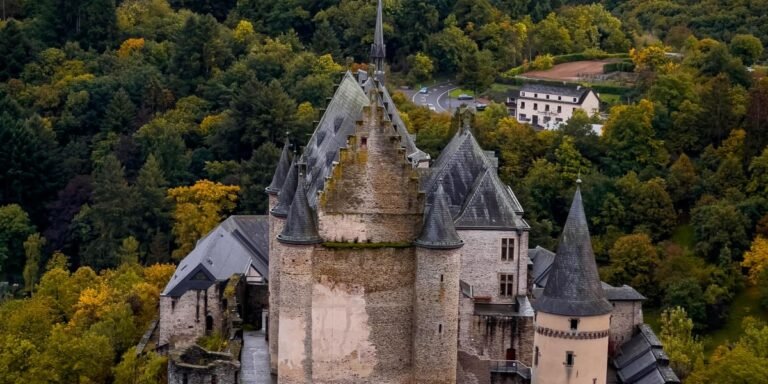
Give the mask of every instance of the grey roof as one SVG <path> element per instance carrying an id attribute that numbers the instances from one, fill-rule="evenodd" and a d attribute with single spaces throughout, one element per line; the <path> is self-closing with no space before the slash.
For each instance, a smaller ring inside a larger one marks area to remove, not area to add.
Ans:
<path id="1" fill-rule="evenodd" d="M 163 290 L 162 295 L 177 297 L 191 289 L 206 289 L 216 282 L 226 281 L 234 274 L 245 274 L 252 266 L 262 276 L 266 279 L 268 275 L 269 252 L 268 247 L 268 221 L 266 216 L 231 216 L 198 241 L 195 247 L 179 264 L 173 276 Z"/>
<path id="2" fill-rule="evenodd" d="M 315 131 L 304 149 L 302 158 L 307 164 L 306 182 L 308 187 L 307 197 L 311 206 L 315 207 L 317 203 L 317 193 L 323 189 L 326 178 L 330 176 L 334 162 L 338 161 L 339 149 L 347 146 L 347 138 L 355 132 L 356 123 L 362 116 L 362 108 L 370 104 L 369 99 L 363 89 L 349 71 L 344 76 L 326 109 Z"/>
<path id="3" fill-rule="evenodd" d="M 376 23 L 373 43 L 371 47 L 371 51 L 370 56 L 374 64 L 379 65 L 379 63 L 383 63 L 383 60 L 386 56 L 386 47 L 384 42 L 383 31 L 383 13 L 382 0 L 378 0 L 377 8 Z M 383 68 L 377 68 L 377 70 L 383 70 Z M 375 59 L 381 59 L 379 61 Z"/>
<path id="4" fill-rule="evenodd" d="M 615 287 L 603 282 L 602 284 L 603 290 L 607 299 L 612 302 L 617 301 L 643 301 L 647 299 L 632 287 L 627 285 L 623 285 L 620 287 Z"/>
<path id="5" fill-rule="evenodd" d="M 457 234 L 442 185 L 439 184 L 435 195 L 433 204 L 426 209 L 422 231 L 419 237 L 415 240 L 414 244 L 419 247 L 435 249 L 453 249 L 461 247 L 464 243 Z"/>
<path id="6" fill-rule="evenodd" d="M 266 188 L 266 192 L 270 194 L 279 194 L 281 188 L 285 182 L 291 164 L 289 150 L 290 145 L 288 140 L 286 139 L 285 145 L 283 147 L 279 161 L 274 174 L 270 185 Z"/>
<path id="7" fill-rule="evenodd" d="M 407 158 L 415 167 L 421 161 L 426 161 L 430 160 L 430 156 L 421 150 L 416 146 L 414 137 L 407 131 L 407 128 L 400 115 L 391 96 L 386 87 L 379 88 L 382 92 L 381 104 L 385 109 L 385 118 L 392 122 L 398 133 L 402 137 L 401 144 L 405 149 Z"/>
<path id="8" fill-rule="evenodd" d="M 556 86 L 533 83 L 524 84 L 520 91 L 522 95 L 522 92 L 538 93 L 556 95 L 571 98 L 577 98 L 579 104 L 583 101 L 592 90 L 590 88 L 582 87 L 572 87 Z M 547 100 L 543 99 L 530 97 L 526 95 L 527 96 L 518 96 L 518 97 L 527 99 L 538 100 Z M 570 100 L 558 100 L 561 102 L 574 103 Z"/>
<path id="9" fill-rule="evenodd" d="M 277 203 L 270 212 L 274 216 L 283 218 L 287 217 L 290 206 L 293 201 L 298 181 L 298 173 L 297 166 L 294 159 L 291 163 L 284 182 L 278 195 L 278 201 Z"/>
<path id="10" fill-rule="evenodd" d="M 461 211 L 456 219 L 456 227 L 462 229 L 516 229 L 529 230 L 529 226 L 517 213 L 519 205 L 510 188 L 503 184 L 497 174 L 495 168 L 488 167 L 483 174 L 476 179 L 470 193 L 466 199 Z M 438 183 L 441 190 L 442 185 Z"/>
<path id="11" fill-rule="evenodd" d="M 493 164 L 482 149 L 469 129 L 461 129 L 452 139 L 440 154 L 432 166 L 431 175 L 424 185 L 424 189 L 428 194 L 428 200 L 431 201 L 431 196 L 437 189 L 438 181 L 442 184 L 449 199 L 449 204 L 454 217 L 459 213 L 477 178 L 483 174 L 487 168 L 492 168 Z"/>
<path id="12" fill-rule="evenodd" d="M 299 175 L 298 183 L 285 225 L 282 232 L 276 238 L 283 243 L 296 244 L 314 244 L 323 242 L 319 235 L 315 218 L 315 214 L 308 202 L 304 175 L 302 170 Z"/>
<path id="13" fill-rule="evenodd" d="M 619 347 L 617 355 L 613 362 L 617 370 L 617 375 L 621 382 L 627 384 L 657 384 L 680 383 L 679 379 L 669 367 L 669 360 L 662 348 L 661 343 L 648 324 L 641 324 L 638 328 L 638 333 L 625 343 Z"/>
<path id="14" fill-rule="evenodd" d="M 556 254 L 538 245 L 535 249 L 529 250 L 529 257 L 533 262 L 532 276 L 535 284 L 540 287 L 546 286 L 547 278 Z"/>
<path id="15" fill-rule="evenodd" d="M 599 277 L 590 238 L 580 190 L 577 188 L 563 231 L 552 267 L 542 296 L 535 301 L 534 308 L 538 311 L 567 316 L 593 316 L 607 314 L 612 311 L 612 305 L 606 300 Z"/>

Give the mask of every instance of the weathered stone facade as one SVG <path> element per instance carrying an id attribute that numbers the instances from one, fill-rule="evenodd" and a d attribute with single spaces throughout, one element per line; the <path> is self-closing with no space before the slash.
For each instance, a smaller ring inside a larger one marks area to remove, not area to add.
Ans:
<path id="1" fill-rule="evenodd" d="M 219 285 L 215 284 L 206 290 L 189 290 L 180 297 L 160 296 L 159 345 L 167 345 L 171 348 L 185 348 L 195 343 L 198 338 L 206 335 L 207 325 L 209 330 L 219 330 L 223 328 L 222 318 L 226 308 L 222 305 Z"/>
<path id="2" fill-rule="evenodd" d="M 610 329 L 609 353 L 613 355 L 614 349 L 628 341 L 633 337 L 638 326 L 643 323 L 642 301 L 612 301 L 613 306 L 613 310 L 611 314 Z"/>

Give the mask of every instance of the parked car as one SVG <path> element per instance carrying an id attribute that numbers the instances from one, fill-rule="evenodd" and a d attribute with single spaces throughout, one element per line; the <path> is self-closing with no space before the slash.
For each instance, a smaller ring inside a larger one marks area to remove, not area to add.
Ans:
<path id="1" fill-rule="evenodd" d="M 461 94 L 458 96 L 458 100 L 470 100 L 474 99 L 474 97 L 470 95 L 465 94 Z"/>
<path id="2" fill-rule="evenodd" d="M 428 104 L 428 109 L 431 111 L 436 111 L 436 109 L 434 105 L 435 104 Z"/>
<path id="3" fill-rule="evenodd" d="M 420 94 L 428 94 L 428 88 L 426 87 L 422 87 L 419 91 Z"/>
<path id="4" fill-rule="evenodd" d="M 487 108 L 487 104 L 482 103 L 478 103 L 477 105 L 476 103 L 476 110 L 479 111 L 483 111 Z"/>

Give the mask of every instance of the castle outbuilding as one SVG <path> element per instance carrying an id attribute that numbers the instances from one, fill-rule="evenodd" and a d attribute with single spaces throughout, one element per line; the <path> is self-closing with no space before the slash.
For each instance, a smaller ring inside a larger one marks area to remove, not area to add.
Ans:
<path id="1" fill-rule="evenodd" d="M 463 108 L 454 117 L 455 135 L 435 160 L 416 146 L 385 84 L 385 57 L 382 4 L 379 0 L 369 71 L 346 72 L 341 78 L 309 141 L 293 157 L 287 140 L 267 191 L 270 209 L 266 216 L 232 216 L 199 241 L 195 249 L 183 260 L 160 298 L 159 350 L 171 351 L 171 380 L 183 372 L 209 383 L 215 373 L 217 382 L 251 383 L 252 372 L 243 372 L 255 363 L 264 365 L 278 383 L 483 383 L 604 383 L 618 379 L 631 384 L 652 375 L 674 383 L 662 359 L 651 364 L 646 355 L 660 350 L 646 328 L 642 328 L 642 296 L 629 286 L 613 287 L 599 281 L 581 197 L 578 187 L 556 254 L 540 247 L 529 249 L 529 226 L 523 218 L 525 212 L 511 188 L 498 176 L 498 158 L 481 147 L 472 130 L 473 113 Z M 231 356 L 239 364 L 215 363 L 239 371 L 241 376 L 204 371 L 208 365 L 188 368 L 179 356 Z M 216 354 L 193 347 L 201 337 L 220 333 L 230 341 L 226 353 Z M 245 355 L 240 345 L 259 349 L 259 353 Z M 637 348 L 624 348 L 631 339 Z"/>

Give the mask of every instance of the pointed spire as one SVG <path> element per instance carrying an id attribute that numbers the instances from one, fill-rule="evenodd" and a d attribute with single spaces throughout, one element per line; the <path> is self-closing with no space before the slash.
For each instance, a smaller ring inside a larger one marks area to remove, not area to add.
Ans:
<path id="1" fill-rule="evenodd" d="M 428 207 L 424 217 L 424 223 L 421 234 L 414 244 L 419 247 L 433 249 L 453 249 L 462 247 L 464 243 L 460 238 L 455 228 L 454 224 L 442 183 L 440 179 L 432 206 Z"/>
<path id="2" fill-rule="evenodd" d="M 270 185 L 265 190 L 268 194 L 277 195 L 279 194 L 289 172 L 291 163 L 290 160 L 290 143 L 287 136 L 285 142 L 285 143 L 275 172 Z"/>
<path id="3" fill-rule="evenodd" d="M 592 316 L 603 315 L 611 312 L 612 308 L 611 304 L 606 300 L 598 273 L 583 205 L 580 188 L 578 185 L 573 200 L 563 231 L 555 258 L 543 294 L 534 304 L 535 309 L 542 312 L 566 316 Z"/>
<path id="4" fill-rule="evenodd" d="M 292 244 L 316 244 L 324 241 L 319 236 L 314 213 L 309 204 L 305 182 L 306 177 L 305 172 L 306 164 L 299 164 L 298 182 L 294 196 L 283 231 L 276 237 L 280 242 Z"/>
<path id="5" fill-rule="evenodd" d="M 371 47 L 370 60 L 375 67 L 376 72 L 383 75 L 384 71 L 384 64 L 386 56 L 386 47 L 384 42 L 383 25 L 383 9 L 382 0 L 378 0 L 377 9 L 376 24 L 374 36 L 374 41 Z"/>
<path id="6" fill-rule="evenodd" d="M 288 216 L 289 209 L 294 198 L 294 196 L 298 182 L 298 172 L 295 157 L 294 155 L 294 160 L 292 161 L 284 182 L 278 195 L 278 203 L 270 212 L 273 216 L 283 218 Z"/>

